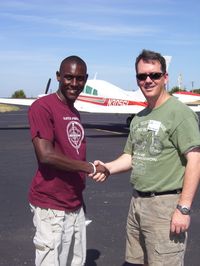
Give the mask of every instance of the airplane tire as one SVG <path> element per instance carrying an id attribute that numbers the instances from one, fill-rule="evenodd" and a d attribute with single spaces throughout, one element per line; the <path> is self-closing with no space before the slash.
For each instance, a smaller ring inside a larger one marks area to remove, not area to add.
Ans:
<path id="1" fill-rule="evenodd" d="M 130 115 L 132 116 L 127 117 L 126 121 L 127 127 L 129 127 L 132 120 L 134 116 L 135 115 Z"/>

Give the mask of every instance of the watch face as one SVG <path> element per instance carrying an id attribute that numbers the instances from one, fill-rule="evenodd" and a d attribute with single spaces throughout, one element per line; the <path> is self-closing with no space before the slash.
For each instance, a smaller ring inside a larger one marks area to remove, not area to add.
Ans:
<path id="1" fill-rule="evenodd" d="M 185 208 L 182 208 L 182 213 L 185 214 L 189 214 L 189 209 Z"/>
<path id="2" fill-rule="evenodd" d="M 190 209 L 184 206 L 178 205 L 177 204 L 177 208 L 182 214 L 187 215 L 191 214 L 190 213 Z"/>

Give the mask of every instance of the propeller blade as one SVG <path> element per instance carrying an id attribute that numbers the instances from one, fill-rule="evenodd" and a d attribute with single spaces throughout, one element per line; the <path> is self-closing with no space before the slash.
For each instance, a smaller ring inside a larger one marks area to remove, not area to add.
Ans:
<path id="1" fill-rule="evenodd" d="M 49 79 L 46 86 L 45 94 L 47 94 L 48 93 L 51 81 L 51 78 L 49 78 Z"/>

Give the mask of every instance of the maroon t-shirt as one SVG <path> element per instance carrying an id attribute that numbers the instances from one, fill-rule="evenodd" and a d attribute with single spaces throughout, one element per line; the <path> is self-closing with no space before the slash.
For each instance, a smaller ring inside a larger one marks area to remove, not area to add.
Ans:
<path id="1" fill-rule="evenodd" d="M 78 112 L 75 108 L 70 108 L 58 98 L 56 94 L 54 93 L 47 96 L 45 96 L 35 101 L 30 108 L 28 113 L 30 126 L 31 135 L 32 139 L 37 136 L 41 138 L 52 142 L 56 151 L 72 159 L 82 160 L 86 161 L 86 143 L 84 134 L 84 130 L 80 122 L 80 116 Z M 32 205 L 44 208 L 50 208 L 60 210 L 66 210 L 73 211 L 79 208 L 83 204 L 82 192 L 85 187 L 85 173 L 76 173 L 59 170 L 53 167 L 47 166 L 38 162 L 38 169 L 32 181 L 29 193 L 29 200 Z"/>

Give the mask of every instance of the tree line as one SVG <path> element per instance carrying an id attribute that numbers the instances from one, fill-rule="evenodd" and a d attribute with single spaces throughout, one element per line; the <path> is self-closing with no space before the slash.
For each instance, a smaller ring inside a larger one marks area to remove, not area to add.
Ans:
<path id="1" fill-rule="evenodd" d="M 177 86 L 174 87 L 170 90 L 169 91 L 170 94 L 172 94 L 179 91 L 187 91 L 189 90 L 183 89 L 179 90 L 181 89 Z M 200 94 L 200 89 L 194 89 L 192 90 L 189 91 L 191 92 Z"/>

